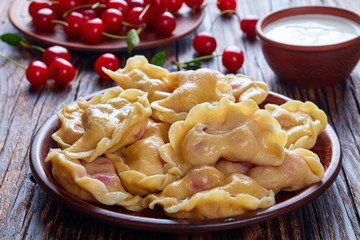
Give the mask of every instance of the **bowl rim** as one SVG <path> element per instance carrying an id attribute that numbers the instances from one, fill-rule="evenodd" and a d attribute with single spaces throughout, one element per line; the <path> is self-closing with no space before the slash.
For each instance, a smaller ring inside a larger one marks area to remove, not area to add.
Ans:
<path id="1" fill-rule="evenodd" d="M 268 24 L 285 17 L 300 15 L 313 14 L 322 14 L 329 15 L 346 18 L 355 22 L 360 26 L 360 15 L 355 12 L 340 7 L 326 6 L 312 5 L 310 6 L 300 6 L 280 9 L 272 12 L 263 17 L 257 22 L 256 27 L 256 33 L 259 38 L 264 42 L 268 44 L 279 48 L 296 51 L 311 52 L 316 52 L 331 51 L 340 49 L 348 47 L 353 45 L 360 44 L 360 35 L 352 39 L 339 43 L 326 45 L 314 46 L 306 46 L 281 43 L 270 39 L 265 35 L 263 30 Z M 284 13 L 290 13 L 284 17 L 283 15 Z"/>

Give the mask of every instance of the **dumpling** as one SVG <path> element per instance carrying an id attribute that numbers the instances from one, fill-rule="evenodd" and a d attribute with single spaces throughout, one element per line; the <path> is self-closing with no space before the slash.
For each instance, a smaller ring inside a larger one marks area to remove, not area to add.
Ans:
<path id="1" fill-rule="evenodd" d="M 284 157 L 284 151 L 283 147 L 286 142 L 286 132 L 281 130 L 276 120 L 272 118 L 267 111 L 259 109 L 256 103 L 252 100 L 247 100 L 239 103 L 235 103 L 224 97 L 218 104 L 213 105 L 209 103 L 200 104 L 191 109 L 185 121 L 179 121 L 172 124 L 169 131 L 169 137 L 170 143 L 165 145 L 160 148 L 160 153 L 163 159 L 171 166 L 179 168 L 181 173 L 183 173 L 193 166 L 204 165 L 208 165 L 212 166 L 221 158 L 231 161 L 244 162 L 259 165 L 265 165 L 276 166 L 281 165 Z"/>
<path id="2" fill-rule="evenodd" d="M 236 102 L 240 102 L 248 99 L 252 99 L 253 100 L 258 104 L 262 103 L 266 98 L 268 94 L 269 90 L 268 86 L 265 82 L 255 81 L 251 78 L 240 74 L 233 75 L 235 74 L 229 74 L 225 75 L 218 75 L 219 81 L 223 81 L 227 83 L 232 87 L 233 91 L 233 95 L 235 98 Z"/>
<path id="3" fill-rule="evenodd" d="M 268 190 L 258 184 L 257 182 L 243 174 L 233 174 L 225 175 L 213 167 L 206 166 L 202 166 L 190 170 L 183 178 L 168 185 L 163 192 L 157 195 L 150 195 L 144 200 L 149 203 L 149 207 L 153 209 L 155 205 L 162 205 L 166 214 L 174 218 L 186 219 L 193 218 L 213 218 L 228 217 L 242 214 L 246 212 L 269 207 L 275 204 L 274 193 L 270 190 Z"/>
<path id="4" fill-rule="evenodd" d="M 281 190 L 288 191 L 294 191 L 299 190 L 312 184 L 321 181 L 324 176 L 324 169 L 317 155 L 309 150 L 298 148 L 294 150 L 285 150 L 285 155 L 284 162 L 279 166 L 257 166 L 249 171 L 248 175 L 257 181 L 260 185 L 277 193 Z"/>
<path id="5" fill-rule="evenodd" d="M 60 126 L 59 130 L 52 134 L 52 138 L 63 148 L 67 148 L 74 143 L 81 137 L 84 135 L 85 131 L 82 122 L 82 115 L 87 107 L 93 104 L 105 101 L 105 100 L 117 97 L 123 90 L 119 87 L 115 87 L 102 94 L 97 95 L 88 101 L 83 98 L 79 98 L 75 103 L 69 106 L 64 103 L 62 105 L 62 109 L 57 115 L 60 121 Z"/>
<path id="6" fill-rule="evenodd" d="M 145 92 L 148 92 L 148 98 L 150 102 L 162 99 L 166 97 L 174 90 L 174 86 L 167 81 L 166 77 L 169 73 L 168 70 L 161 67 L 149 64 L 147 59 L 143 56 L 135 56 L 128 59 L 125 67 L 116 71 L 112 71 L 104 68 L 104 72 L 112 78 L 118 85 L 124 89 L 128 89 L 132 88 L 139 89 Z"/>
<path id="7" fill-rule="evenodd" d="M 119 178 L 115 170 L 114 163 L 109 159 L 102 157 L 96 159 L 90 163 L 67 157 L 61 149 L 52 149 L 49 153 L 45 161 L 52 161 L 52 174 L 56 181 L 68 191 L 74 195 L 86 201 L 99 202 L 106 205 L 120 205 L 132 211 L 138 211 L 144 208 L 143 199 L 138 196 L 134 196 L 125 191 L 122 186 Z"/>
<path id="8" fill-rule="evenodd" d="M 142 138 L 129 146 L 121 149 L 121 155 L 107 154 L 108 158 L 117 158 L 120 160 L 115 163 L 115 167 L 122 182 L 123 187 L 129 192 L 135 195 L 139 195 L 143 196 L 152 193 L 156 193 L 162 190 L 171 182 L 177 180 L 177 176 L 167 173 L 164 167 L 164 162 L 161 158 L 158 151 L 159 147 L 168 142 L 168 133 L 169 125 L 162 123 L 149 122 L 145 132 Z"/>
<path id="9" fill-rule="evenodd" d="M 79 107 L 76 103 L 70 106 L 63 103 L 61 112 L 57 113 L 59 119 L 61 124 L 59 130 L 52 134 L 52 138 L 63 148 L 67 148 L 75 142 L 81 137 L 82 137 L 85 132 L 81 122 L 81 117 L 84 111 L 84 110 Z"/>
<path id="10" fill-rule="evenodd" d="M 290 148 L 300 148 L 311 149 L 315 145 L 318 135 L 326 128 L 327 122 L 327 117 L 325 113 L 321 110 L 313 103 L 308 101 L 304 103 L 296 100 L 293 100 L 279 106 L 274 104 L 269 104 L 265 105 L 265 109 L 280 123 L 282 129 L 284 129 L 287 133 L 287 142 L 285 147 Z"/>
<path id="11" fill-rule="evenodd" d="M 122 91 L 117 97 L 101 99 L 97 96 L 98 102 L 91 98 L 90 103 L 77 103 L 86 107 L 81 117 L 83 126 L 85 130 L 84 135 L 68 148 L 64 150 L 67 155 L 72 158 L 85 160 L 90 162 L 94 160 L 99 156 L 105 153 L 112 153 L 122 147 L 132 143 L 141 138 L 145 130 L 149 117 L 151 114 L 151 109 L 145 93 L 139 90 L 131 89 Z"/>
<path id="12" fill-rule="evenodd" d="M 168 97 L 151 103 L 151 106 L 154 112 L 153 116 L 157 119 L 166 123 L 173 123 L 180 120 L 184 120 L 191 108 L 192 108 L 198 104 L 206 102 L 210 102 L 210 103 L 219 101 L 224 96 L 232 97 L 232 90 L 230 86 L 224 82 L 218 81 L 216 72 L 208 69 L 201 69 L 196 71 L 180 71 L 175 73 L 171 73 L 166 77 L 172 82 L 177 82 L 178 86 Z"/>

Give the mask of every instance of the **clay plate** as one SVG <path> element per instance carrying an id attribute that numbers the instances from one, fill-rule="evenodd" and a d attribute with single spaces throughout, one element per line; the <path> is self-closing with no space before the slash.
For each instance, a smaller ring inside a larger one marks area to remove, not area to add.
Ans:
<path id="1" fill-rule="evenodd" d="M 44 160 L 50 148 L 57 147 L 56 143 L 52 140 L 51 136 L 59 127 L 59 121 L 55 114 L 47 120 L 39 129 L 33 141 L 31 149 L 30 167 L 35 179 L 43 190 L 58 202 L 75 211 L 98 220 L 122 227 L 152 231 L 171 232 L 189 232 L 212 231 L 223 230 L 237 228 L 252 224 L 261 222 L 275 218 L 288 213 L 305 205 L 320 195 L 332 184 L 339 172 L 341 165 L 341 150 L 339 141 L 333 129 L 328 125 L 323 133 L 319 136 L 316 144 L 312 150 L 318 154 L 325 169 L 325 178 L 320 182 L 312 185 L 300 191 L 288 193 L 282 192 L 278 193 L 276 197 L 277 204 L 267 209 L 252 212 L 245 215 L 232 217 L 228 218 L 183 220 L 171 219 L 164 214 L 161 208 L 157 208 L 153 210 L 148 209 L 138 212 L 130 212 L 118 206 L 107 206 L 83 201 L 69 193 L 56 183 L 51 173 L 51 163 L 45 163 Z M 264 103 L 270 103 L 281 104 L 289 100 L 287 97 L 271 92 L 270 93 Z M 104 90 L 95 94 L 103 93 Z"/>
<path id="2" fill-rule="evenodd" d="M 72 50 L 94 52 L 104 52 L 109 51 L 114 52 L 123 51 L 127 51 L 127 45 L 126 40 L 109 39 L 109 38 L 104 37 L 99 44 L 91 44 L 87 43 L 80 38 L 67 38 L 60 25 L 55 27 L 54 31 L 50 32 L 42 32 L 35 29 L 31 23 L 32 19 L 28 12 L 28 7 L 31 1 L 25 0 L 14 0 L 9 8 L 8 15 L 11 22 L 19 31 L 29 38 L 47 45 L 60 45 Z M 184 6 L 180 11 L 183 14 L 176 16 L 177 26 L 172 35 L 167 37 L 161 36 L 150 30 L 146 30 L 140 35 L 141 43 L 135 46 L 134 49 L 145 49 L 165 45 L 179 40 L 197 28 L 201 23 L 205 14 L 203 9 L 201 9 L 192 15 L 189 8 Z"/>

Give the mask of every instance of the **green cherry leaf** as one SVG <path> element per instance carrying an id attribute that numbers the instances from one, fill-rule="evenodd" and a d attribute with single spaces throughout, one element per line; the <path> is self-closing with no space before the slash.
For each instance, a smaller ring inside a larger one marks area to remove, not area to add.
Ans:
<path id="1" fill-rule="evenodd" d="M 156 53 L 152 58 L 151 60 L 151 64 L 156 65 L 161 67 L 165 64 L 166 60 L 166 55 L 165 51 L 163 51 Z"/>
<path id="2" fill-rule="evenodd" d="M 27 41 L 26 39 L 22 37 L 17 34 L 13 33 L 5 33 L 0 36 L 1 40 L 9 44 L 10 45 L 14 46 L 19 47 L 19 46 L 28 45 Z"/>
<path id="3" fill-rule="evenodd" d="M 140 43 L 140 39 L 138 33 L 135 29 L 130 29 L 132 30 L 128 31 L 126 39 L 127 41 L 128 48 L 128 52 L 131 53 L 133 49 L 134 46 Z"/>

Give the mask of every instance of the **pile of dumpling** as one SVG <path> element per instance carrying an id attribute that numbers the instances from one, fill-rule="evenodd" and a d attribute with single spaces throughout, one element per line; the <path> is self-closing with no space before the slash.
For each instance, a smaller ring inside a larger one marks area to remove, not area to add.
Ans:
<path id="1" fill-rule="evenodd" d="M 52 162 L 52 174 L 56 181 L 68 191 L 83 200 L 101 203 L 107 205 L 119 205 L 131 211 L 139 211 L 145 208 L 153 208 L 157 205 L 161 206 L 169 217 L 184 219 L 195 218 L 215 218 L 239 215 L 251 211 L 267 208 L 275 204 L 275 194 L 281 191 L 295 191 L 322 180 L 325 171 L 318 156 L 310 150 L 315 144 L 318 136 L 327 126 L 327 118 L 324 112 L 311 102 L 290 101 L 282 105 L 266 104 L 264 109 L 260 109 L 258 105 L 265 100 L 269 91 L 267 85 L 242 75 L 224 74 L 207 69 L 169 73 L 166 69 L 150 64 L 144 56 L 136 56 L 128 59 L 125 67 L 116 71 L 104 70 L 120 86 L 111 89 L 88 100 L 80 98 L 70 106 L 63 104 L 62 109 L 58 114 L 61 124 L 59 130 L 52 135 L 60 148 L 50 149 L 46 161 Z"/>

